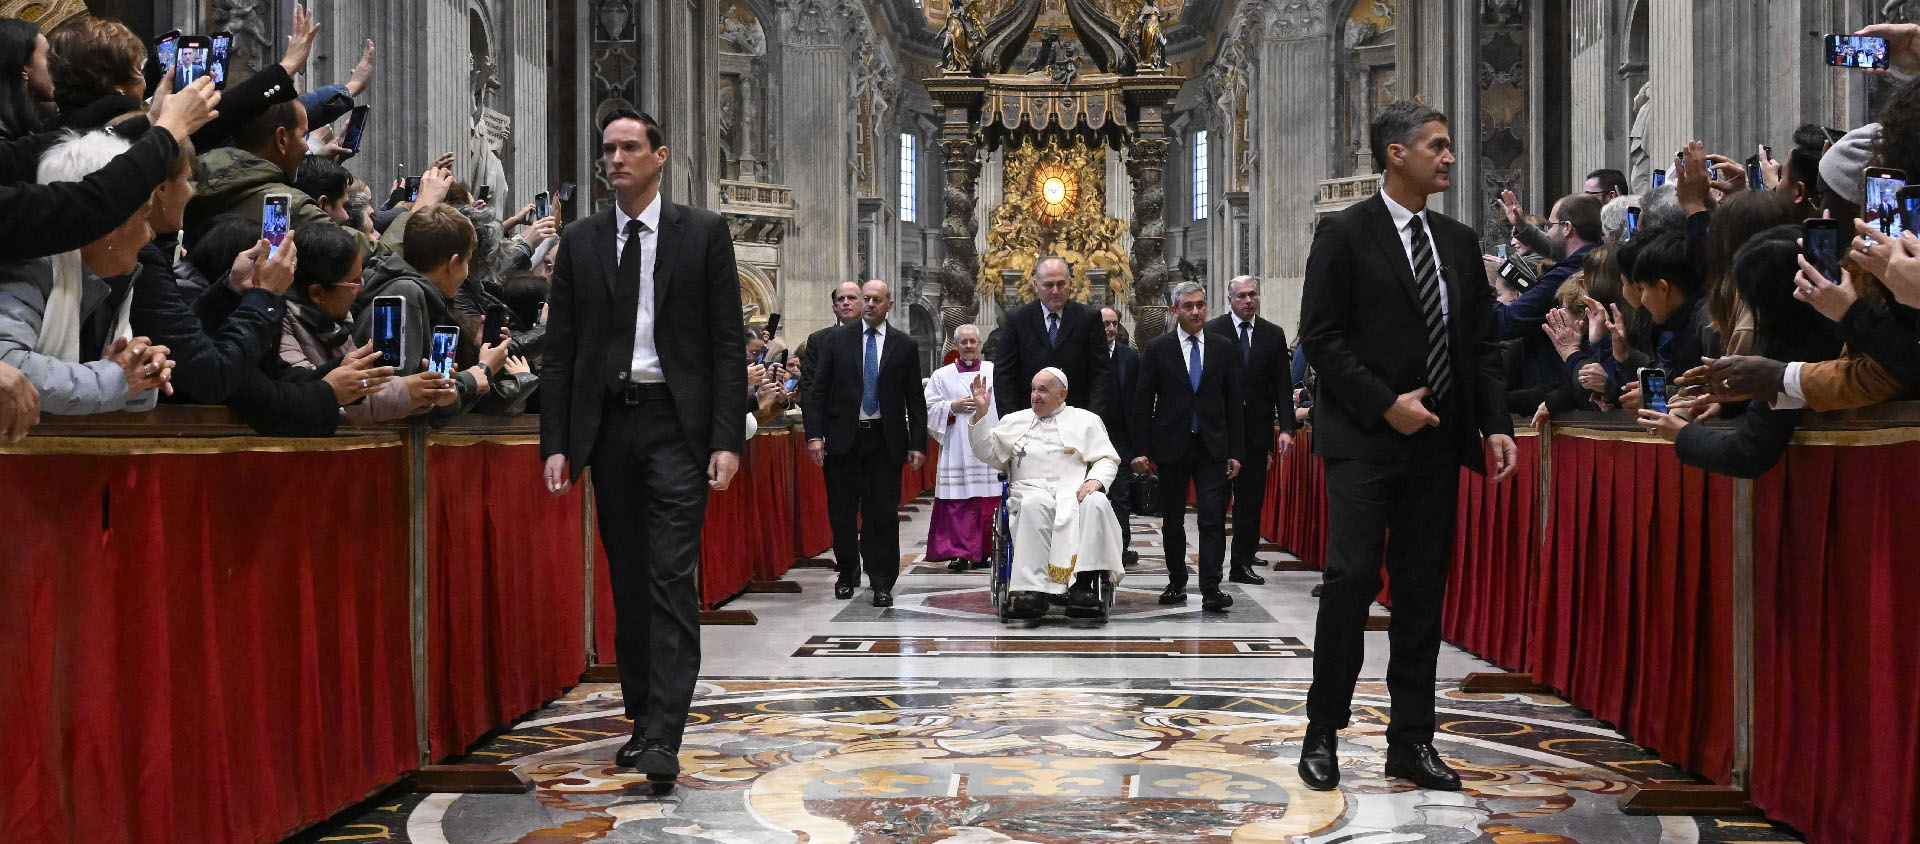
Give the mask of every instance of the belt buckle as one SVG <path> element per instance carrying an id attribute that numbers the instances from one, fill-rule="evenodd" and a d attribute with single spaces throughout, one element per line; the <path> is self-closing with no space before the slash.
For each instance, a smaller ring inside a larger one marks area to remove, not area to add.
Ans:
<path id="1" fill-rule="evenodd" d="M 631 407 L 638 406 L 641 402 L 641 398 L 639 385 L 630 383 L 623 388 L 622 398 L 625 405 Z"/>

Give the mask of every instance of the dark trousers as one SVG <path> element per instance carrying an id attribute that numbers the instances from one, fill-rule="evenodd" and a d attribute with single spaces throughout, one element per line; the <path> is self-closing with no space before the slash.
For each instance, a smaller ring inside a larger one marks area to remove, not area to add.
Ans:
<path id="1" fill-rule="evenodd" d="M 1130 548 L 1131 541 L 1130 520 L 1130 513 L 1132 493 L 1132 471 L 1128 467 L 1131 459 L 1123 456 L 1112 489 L 1108 491 L 1108 498 L 1115 515 L 1120 531 L 1123 555 Z"/>
<path id="2" fill-rule="evenodd" d="M 1234 533 L 1231 545 L 1231 560 L 1235 566 L 1252 565 L 1256 560 L 1261 538 L 1262 517 L 1267 493 L 1268 467 L 1272 437 L 1269 431 L 1264 442 L 1268 444 L 1268 448 L 1248 449 L 1251 453 L 1242 457 L 1239 473 L 1232 481 Z"/>
<path id="3" fill-rule="evenodd" d="M 857 585 L 863 566 L 873 590 L 892 591 L 899 572 L 900 560 L 897 512 L 900 501 L 903 463 L 888 456 L 882 431 L 878 427 L 857 429 L 853 447 L 844 454 L 826 456 L 823 467 L 838 581 Z"/>
<path id="4" fill-rule="evenodd" d="M 662 397 L 631 406 L 612 400 L 604 408 L 599 437 L 590 460 L 600 533 L 607 555 L 616 622 L 617 661 L 627 717 L 633 720 L 635 733 L 678 748 L 697 679 L 700 657 L 698 571 L 702 528 L 708 503 L 706 460 L 685 441 L 671 397 Z"/>
<path id="5" fill-rule="evenodd" d="M 1353 688 L 1364 661 L 1364 630 L 1371 606 L 1380 589 L 1383 559 L 1391 581 L 1390 659 L 1386 677 L 1393 709 L 1387 735 L 1390 744 L 1430 742 L 1433 734 L 1436 661 L 1441 639 L 1441 610 L 1453 541 L 1460 467 L 1448 454 L 1402 464 L 1375 463 L 1349 459 L 1326 460 L 1329 542 L 1314 643 L 1313 681 L 1307 701 L 1311 724 L 1339 728 L 1348 725 Z"/>
<path id="6" fill-rule="evenodd" d="M 1203 592 L 1216 591 L 1221 581 L 1226 550 L 1225 520 L 1229 491 L 1225 462 L 1210 460 L 1201 435 L 1193 434 L 1185 460 L 1157 464 L 1161 515 L 1163 519 L 1163 539 L 1170 587 L 1184 588 L 1188 580 L 1184 518 L 1189 482 L 1194 486 L 1198 513 L 1200 586 Z"/>

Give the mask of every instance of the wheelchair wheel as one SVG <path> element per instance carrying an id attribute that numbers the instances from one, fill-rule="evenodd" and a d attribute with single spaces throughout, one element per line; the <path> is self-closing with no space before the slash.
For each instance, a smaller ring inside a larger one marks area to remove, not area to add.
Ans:
<path id="1" fill-rule="evenodd" d="M 993 523 L 993 553 L 990 568 L 990 595 L 997 619 L 1003 623 L 1009 621 L 1012 549 L 1007 501 L 1007 485 L 1003 479 L 1001 504 L 994 514 Z"/>

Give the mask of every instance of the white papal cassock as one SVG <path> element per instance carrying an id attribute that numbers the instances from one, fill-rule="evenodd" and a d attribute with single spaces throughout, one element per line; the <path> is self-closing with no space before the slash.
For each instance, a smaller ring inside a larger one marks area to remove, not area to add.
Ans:
<path id="1" fill-rule="evenodd" d="M 991 426 L 979 417 L 967 427 L 974 454 L 986 464 L 1009 473 L 1012 540 L 1014 551 L 1010 590 L 1064 594 L 1078 572 L 1107 571 L 1116 585 L 1124 575 L 1117 522 L 1104 489 L 1113 484 L 1120 463 L 1100 418 L 1089 410 L 1063 405 L 1048 417 L 1038 417 L 1032 409 L 1017 411 Z M 1088 479 L 1099 480 L 1104 488 L 1076 502 L 1078 489 Z"/>

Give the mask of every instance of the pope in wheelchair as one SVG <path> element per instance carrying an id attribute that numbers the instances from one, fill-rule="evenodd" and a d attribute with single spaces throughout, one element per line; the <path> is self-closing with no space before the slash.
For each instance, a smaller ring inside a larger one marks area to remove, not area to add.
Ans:
<path id="1" fill-rule="evenodd" d="M 1069 387 L 1063 371 L 1050 367 L 1037 372 L 1030 385 L 1031 409 L 1014 412 L 989 427 L 984 410 L 975 410 L 968 426 L 968 439 L 978 460 L 1005 473 L 1008 481 L 1005 519 L 1010 523 L 1012 553 L 1002 618 L 1037 618 L 1045 614 L 1050 603 L 1064 597 L 1068 617 L 1102 618 L 1123 572 L 1118 526 L 1106 493 L 1119 471 L 1119 458 L 1097 413 L 1064 404 Z M 976 377 L 970 387 L 977 408 L 992 407 L 990 389 L 984 377 Z M 1005 563 L 996 559 L 996 588 Z"/>

